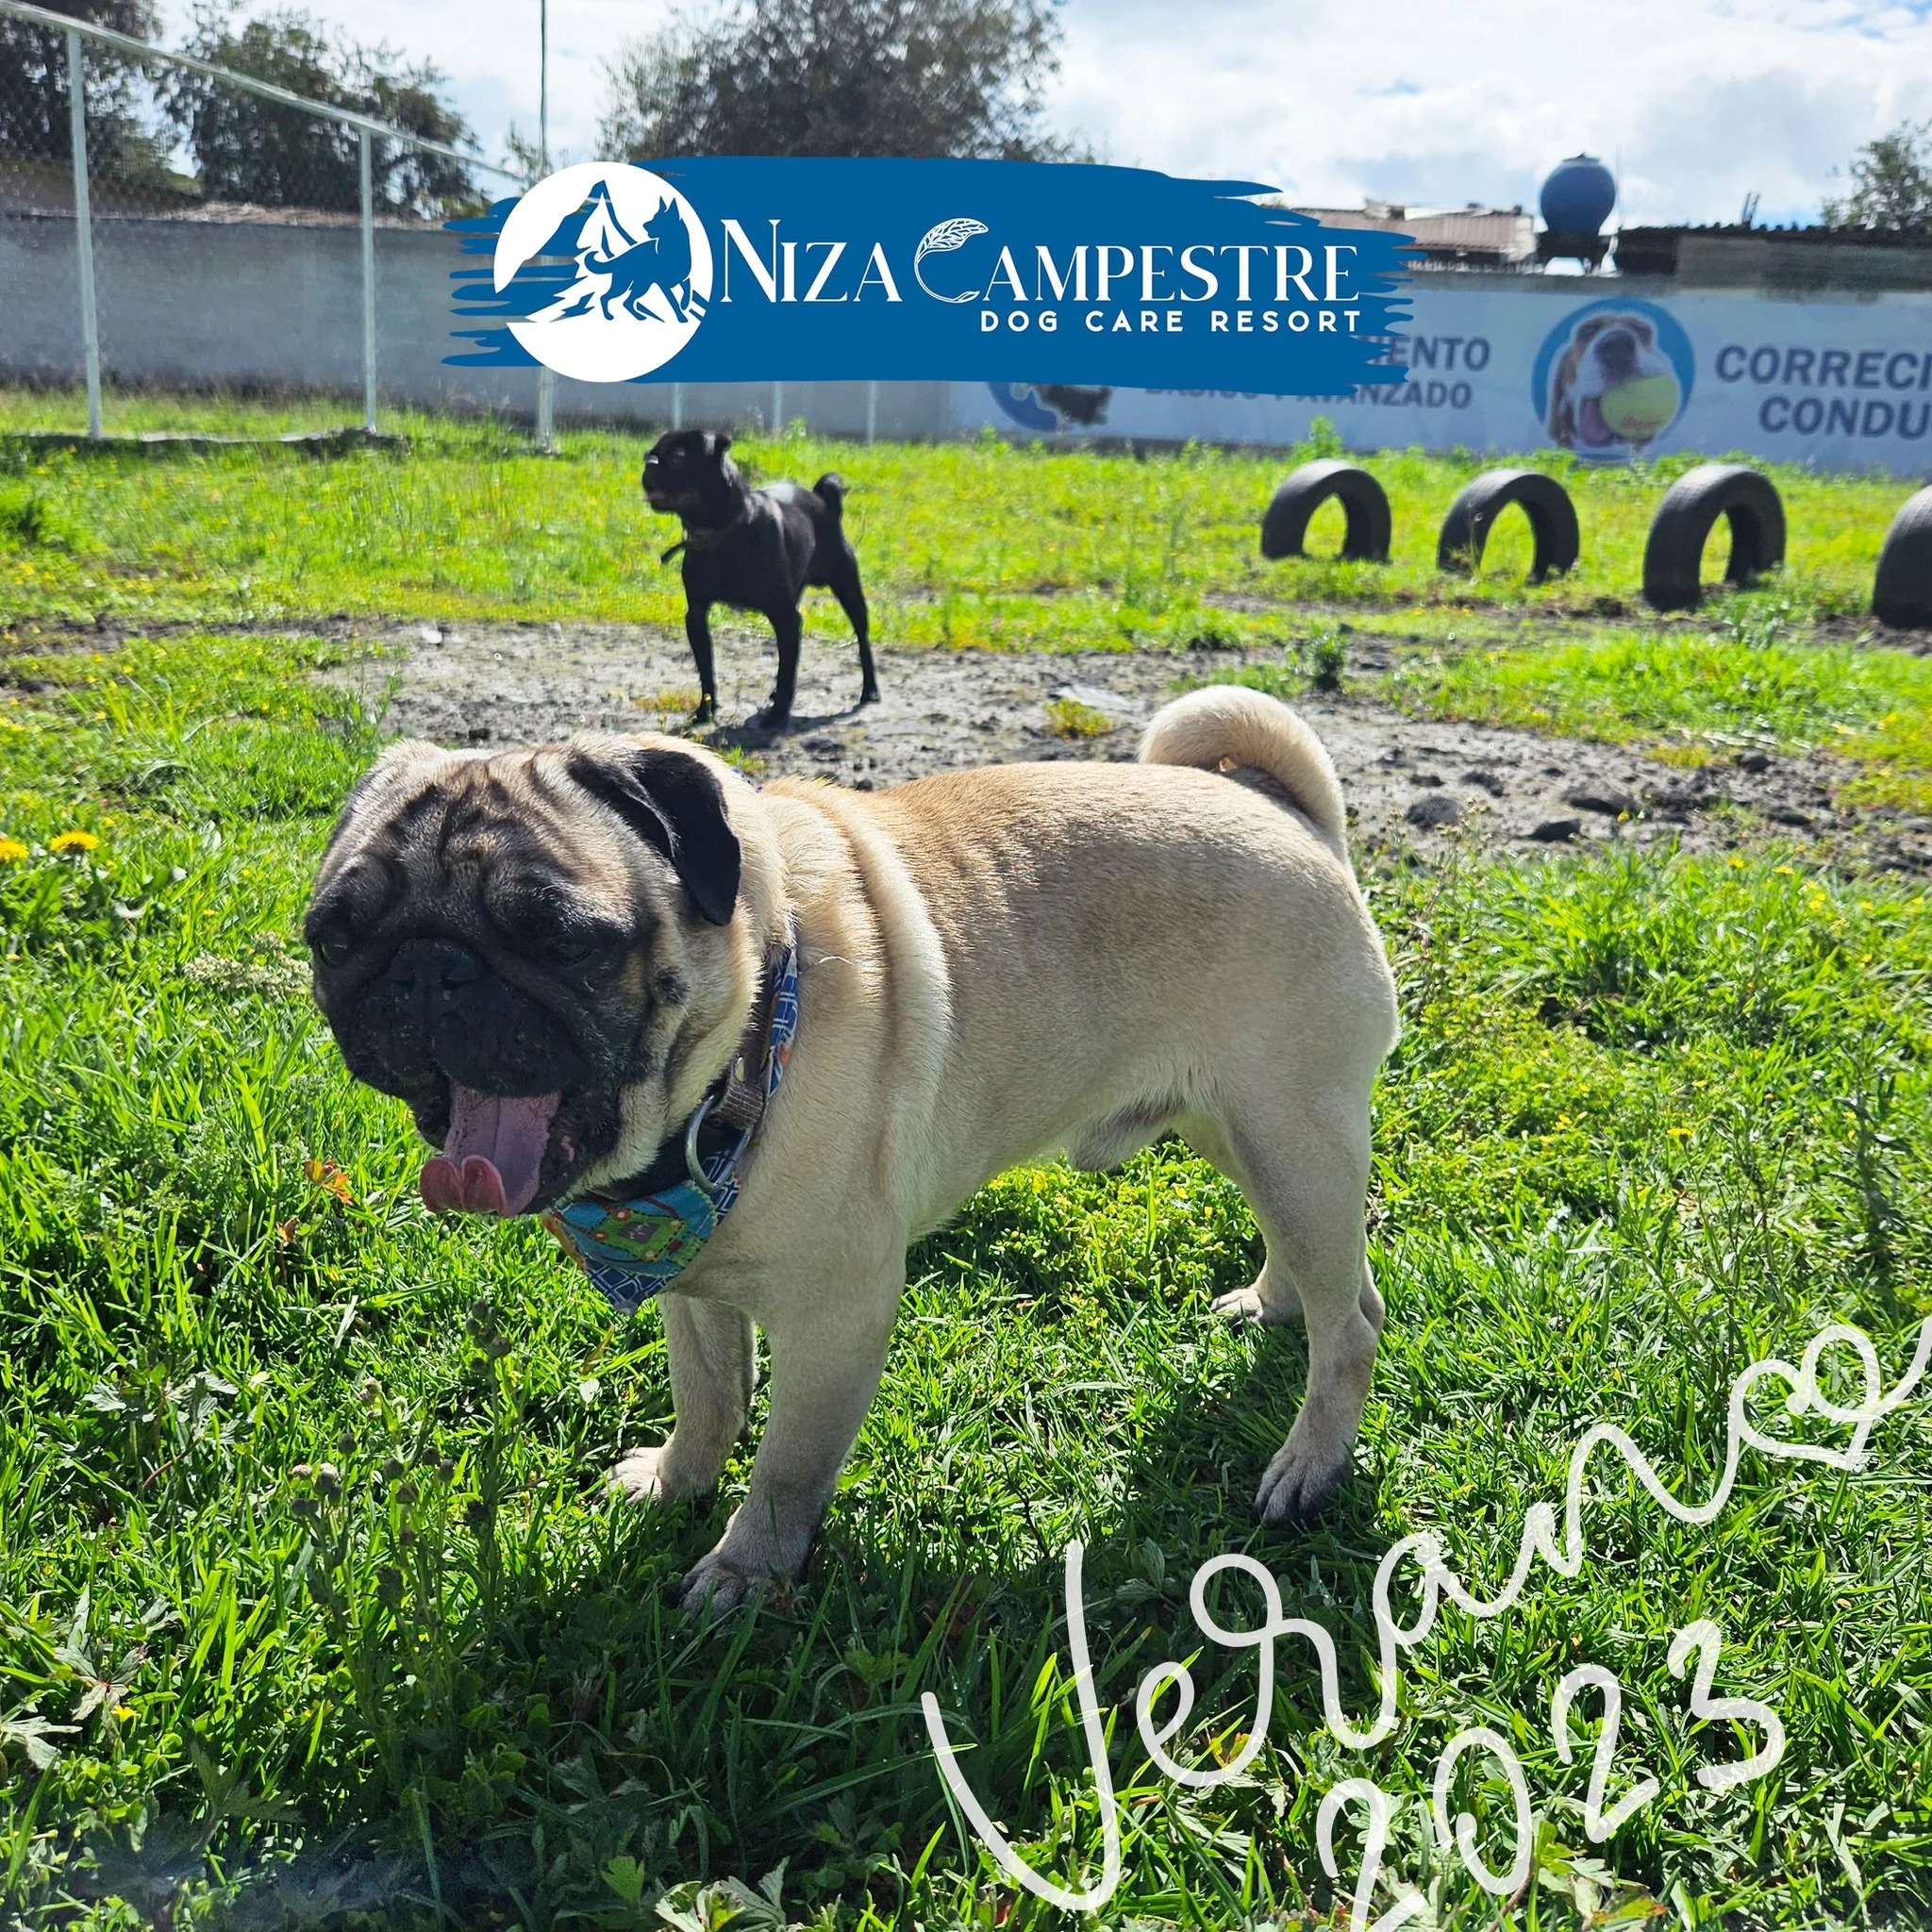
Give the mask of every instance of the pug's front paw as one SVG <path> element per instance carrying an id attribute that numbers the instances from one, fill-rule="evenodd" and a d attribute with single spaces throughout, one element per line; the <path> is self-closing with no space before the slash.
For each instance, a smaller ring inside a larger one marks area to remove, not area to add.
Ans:
<path id="1" fill-rule="evenodd" d="M 606 1479 L 609 1488 L 641 1507 L 665 1507 L 680 1499 L 703 1493 L 710 1486 L 680 1474 L 673 1461 L 671 1442 L 660 1445 L 636 1448 L 626 1453 L 609 1471 Z"/>
<path id="2" fill-rule="evenodd" d="M 679 1608 L 686 1613 L 713 1620 L 763 1596 L 777 1579 L 770 1572 L 741 1569 L 714 1549 L 688 1573 L 679 1590 Z"/>
<path id="3" fill-rule="evenodd" d="M 1262 1523 L 1276 1528 L 1300 1528 L 1309 1524 L 1332 1503 L 1351 1467 L 1348 1440 L 1324 1441 L 1313 1430 L 1297 1427 L 1269 1463 L 1257 1494 L 1254 1512 Z"/>
<path id="4" fill-rule="evenodd" d="M 1233 1325 L 1303 1325 L 1304 1318 L 1298 1295 L 1291 1289 L 1284 1294 L 1266 1268 L 1247 1288 L 1219 1296 L 1210 1305 L 1210 1311 Z"/>
<path id="5" fill-rule="evenodd" d="M 1285 1308 L 1270 1308 L 1254 1288 L 1248 1288 L 1221 1296 L 1211 1303 L 1209 1311 L 1234 1326 L 1257 1325 L 1278 1326 L 1302 1326 L 1302 1312 L 1297 1303 Z"/>
<path id="6" fill-rule="evenodd" d="M 1251 1288 L 1224 1294 L 1210 1304 L 1210 1312 L 1235 1326 L 1257 1324 L 1263 1321 L 1263 1312 L 1259 1299 Z"/>

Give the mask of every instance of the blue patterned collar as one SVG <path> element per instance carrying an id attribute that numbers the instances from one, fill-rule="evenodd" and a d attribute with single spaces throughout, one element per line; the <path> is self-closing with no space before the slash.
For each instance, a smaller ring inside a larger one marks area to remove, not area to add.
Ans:
<path id="1" fill-rule="evenodd" d="M 727 1091 L 724 1083 L 711 1091 L 685 1124 L 681 1136 L 689 1177 L 658 1191 L 619 1200 L 594 1195 L 544 1212 L 541 1222 L 619 1314 L 633 1312 L 673 1282 L 695 1258 L 738 1198 L 741 1184 L 739 1167 L 788 1065 L 798 1026 L 798 948 L 794 933 L 767 968 L 771 995 L 762 1065 L 748 1075 L 757 1111 L 736 1139 L 705 1157 L 698 1153 L 698 1137 L 706 1119 Z"/>

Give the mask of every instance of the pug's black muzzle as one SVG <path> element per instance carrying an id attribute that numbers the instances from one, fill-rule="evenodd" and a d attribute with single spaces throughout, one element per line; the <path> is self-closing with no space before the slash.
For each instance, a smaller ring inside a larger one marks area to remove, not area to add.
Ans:
<path id="1" fill-rule="evenodd" d="M 525 1097 L 583 1085 L 585 1064 L 560 1022 L 539 1002 L 495 974 L 469 949 L 452 941 L 422 940 L 401 947 L 384 973 L 358 994 L 335 1028 L 345 1059 L 356 1076 L 386 1091 L 411 1099 L 442 1078 L 485 1094 Z"/>

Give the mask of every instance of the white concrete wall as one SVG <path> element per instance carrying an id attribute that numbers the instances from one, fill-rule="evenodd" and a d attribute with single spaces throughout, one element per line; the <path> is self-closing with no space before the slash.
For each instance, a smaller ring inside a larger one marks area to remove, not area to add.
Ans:
<path id="1" fill-rule="evenodd" d="M 362 386 L 360 236 L 355 225 L 314 226 L 275 222 L 225 224 L 106 216 L 92 223 L 103 376 L 111 383 L 157 389 L 323 390 L 338 392 L 359 408 Z M 475 346 L 450 333 L 463 325 L 450 308 L 450 276 L 460 261 L 453 238 L 439 230 L 376 228 L 377 369 L 381 398 L 391 405 L 533 415 L 536 371 L 448 367 L 441 358 Z M 0 380 L 73 384 L 83 376 L 75 229 L 71 217 L 0 214 Z M 685 385 L 683 419 L 693 426 L 769 420 L 776 399 L 788 422 L 802 416 L 816 431 L 857 436 L 866 428 L 867 385 L 862 382 L 787 383 L 777 399 L 770 383 Z M 558 379 L 557 419 L 668 424 L 674 407 L 669 384 L 589 385 Z M 879 384 L 875 428 L 880 436 L 917 439 L 954 434 L 951 386 L 936 382 Z"/>

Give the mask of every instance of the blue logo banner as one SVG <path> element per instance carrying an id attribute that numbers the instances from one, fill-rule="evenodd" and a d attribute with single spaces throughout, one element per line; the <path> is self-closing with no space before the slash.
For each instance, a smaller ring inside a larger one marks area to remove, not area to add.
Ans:
<path id="1" fill-rule="evenodd" d="M 1400 378 L 1386 340 L 1406 323 L 1404 236 L 1340 228 L 1250 199 L 1273 192 L 1257 182 L 1184 179 L 1125 167 L 987 161 L 703 158 L 652 165 L 591 162 L 565 169 L 476 218 L 449 223 L 468 258 L 453 275 L 455 314 L 492 325 L 452 331 L 476 346 L 445 360 L 478 366 L 548 366 L 585 382 L 902 379 L 997 380 L 1021 358 L 1040 382 L 1148 388 L 1217 388 L 1270 394 L 1337 394 Z"/>

